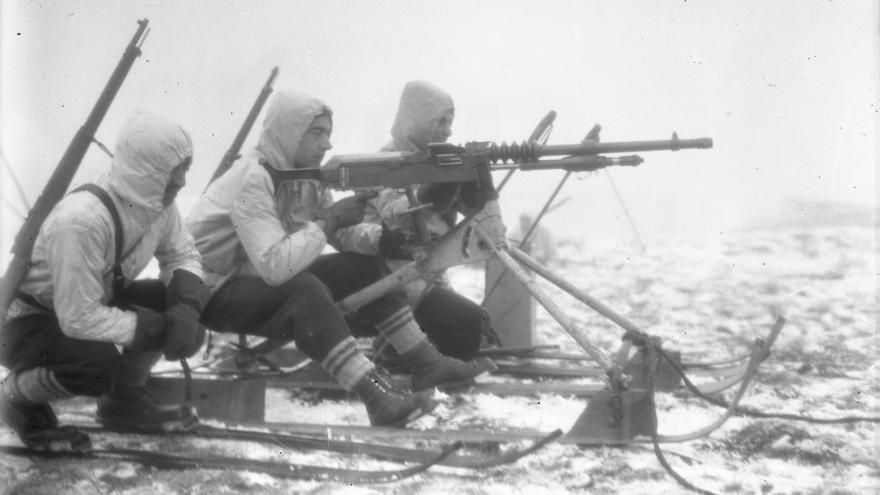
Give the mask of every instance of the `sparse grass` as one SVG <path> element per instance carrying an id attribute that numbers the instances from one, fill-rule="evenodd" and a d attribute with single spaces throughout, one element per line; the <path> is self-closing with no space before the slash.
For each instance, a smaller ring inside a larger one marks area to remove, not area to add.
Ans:
<path id="1" fill-rule="evenodd" d="M 841 458 L 838 452 L 844 444 L 841 440 L 831 437 L 814 437 L 804 429 L 788 423 L 772 421 L 759 421 L 751 424 L 730 435 L 722 444 L 731 452 L 736 453 L 746 459 L 754 458 L 761 455 L 773 458 L 788 459 L 794 458 L 808 464 L 826 465 L 840 462 Z"/>

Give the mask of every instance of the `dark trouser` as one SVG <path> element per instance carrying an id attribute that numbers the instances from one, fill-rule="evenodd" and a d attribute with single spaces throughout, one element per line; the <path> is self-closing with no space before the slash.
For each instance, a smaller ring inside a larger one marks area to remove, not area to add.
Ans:
<path id="1" fill-rule="evenodd" d="M 261 336 L 274 339 L 293 340 L 299 349 L 316 361 L 322 361 L 331 349 L 353 333 L 334 302 L 356 292 L 391 272 L 380 258 L 356 254 L 344 253 L 321 256 L 304 271 L 279 286 L 270 286 L 258 277 L 236 277 L 226 283 L 214 294 L 202 314 L 201 321 L 213 330 Z M 407 303 L 404 291 L 395 291 L 378 298 L 349 317 L 368 323 L 353 325 L 355 336 L 375 336 L 375 325 L 383 321 Z"/>
<path id="2" fill-rule="evenodd" d="M 115 382 L 138 386 L 145 381 L 151 367 L 160 357 L 159 353 L 134 353 L 127 351 L 120 353 L 113 343 L 76 339 L 64 335 L 54 314 L 41 313 L 11 319 L 6 324 L 0 337 L 0 363 L 14 372 L 19 372 L 38 367 L 45 367 L 54 374 L 59 383 L 72 394 L 97 397 L 111 390 Z M 165 287 L 159 280 L 140 280 L 132 283 L 116 301 L 117 305 L 137 305 L 160 311 L 166 310 Z"/>
<path id="3" fill-rule="evenodd" d="M 421 300 L 415 309 L 414 314 L 416 321 L 442 354 L 464 360 L 473 359 L 478 352 L 483 331 L 489 324 L 489 316 L 487 311 L 476 303 L 445 287 L 436 287 L 428 292 Z"/>

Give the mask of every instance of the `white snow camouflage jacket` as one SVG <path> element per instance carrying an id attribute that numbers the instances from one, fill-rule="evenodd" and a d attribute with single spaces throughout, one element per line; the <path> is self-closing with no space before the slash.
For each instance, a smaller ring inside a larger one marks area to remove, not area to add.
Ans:
<path id="1" fill-rule="evenodd" d="M 41 227 L 32 254 L 32 265 L 20 289 L 57 314 L 63 334 L 76 339 L 111 342 L 120 345 L 131 344 L 136 326 L 136 313 L 106 305 L 112 297 L 112 269 L 115 262 L 115 227 L 110 213 L 94 194 L 83 191 L 70 194 L 57 204 Z M 124 238 L 122 271 L 128 281 L 135 279 L 155 256 L 159 263 L 162 279 L 167 283 L 174 269 L 184 269 L 202 277 L 200 257 L 174 203 L 165 209 L 162 203 L 171 171 L 193 152 L 191 137 L 183 128 L 144 111 L 135 111 L 120 131 L 111 168 L 94 182 L 109 193 L 119 212 Z M 41 310 L 16 299 L 7 314 L 8 318 Z"/>
<path id="2" fill-rule="evenodd" d="M 328 242 L 324 232 L 314 221 L 316 211 L 333 203 L 332 193 L 319 182 L 308 180 L 286 181 L 276 186 L 261 161 L 279 170 L 295 169 L 295 156 L 303 137 L 315 118 L 321 115 L 331 115 L 330 107 L 315 98 L 289 91 L 279 91 L 269 103 L 257 146 L 234 164 L 225 174 L 212 183 L 187 218 L 187 225 L 202 256 L 206 274 L 205 282 L 214 291 L 232 276 L 258 276 L 271 286 L 280 285 L 302 271 L 319 256 Z M 372 224 L 360 224 L 337 232 L 338 247 L 344 250 L 376 255 L 381 229 Z"/>

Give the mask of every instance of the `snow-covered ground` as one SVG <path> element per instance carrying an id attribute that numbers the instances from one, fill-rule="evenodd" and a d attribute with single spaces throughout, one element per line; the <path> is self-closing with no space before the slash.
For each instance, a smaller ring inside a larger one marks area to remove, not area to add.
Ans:
<path id="1" fill-rule="evenodd" d="M 686 360 L 714 360 L 743 354 L 752 339 L 766 335 L 778 313 L 785 316 L 788 322 L 743 403 L 756 409 L 822 417 L 880 416 L 880 340 L 878 333 L 876 238 L 872 227 L 833 227 L 763 230 L 726 234 L 712 241 L 682 239 L 651 242 L 645 253 L 629 246 L 559 240 L 553 268 L 582 289 L 664 341 L 666 349 L 681 350 Z M 402 482 L 369 486 L 281 480 L 260 474 L 198 470 L 183 472 L 156 471 L 125 463 L 94 463 L 0 458 L 0 488 L 6 493 L 84 494 L 89 493 L 303 493 L 326 494 L 432 493 L 541 494 L 570 493 L 683 493 L 687 492 L 668 476 L 648 448 L 584 448 L 557 443 L 510 466 L 474 471 L 441 467 Z M 876 424 L 822 425 L 736 417 L 709 436 L 692 442 L 666 445 L 671 464 L 692 483 L 720 494 L 847 494 L 880 493 L 880 438 Z M 503 398 L 484 394 L 439 396 L 444 402 L 435 415 L 421 420 L 416 427 L 568 429 L 586 405 L 583 399 L 553 396 Z M 394 465 L 364 457 L 273 448 L 253 444 L 203 440 L 114 436 L 100 439 L 97 445 L 136 446 L 181 453 L 210 448 L 212 452 L 330 466 L 386 469 Z M 363 408 L 353 400 L 325 400 L 272 389 L 267 399 L 267 420 L 368 424 Z M 657 394 L 660 433 L 686 433 L 711 422 L 723 411 L 686 395 Z M 554 287 L 545 285 L 573 319 L 610 353 L 619 347 L 620 329 Z M 545 312 L 538 310 L 538 343 L 558 345 L 564 351 L 579 352 L 575 343 Z M 454 286 L 474 300 L 482 296 L 482 270 L 460 266 L 449 273 Z M 62 420 L 93 410 L 91 403 L 76 401 L 62 409 Z M 18 444 L 10 430 L 0 428 L 0 445 Z"/>

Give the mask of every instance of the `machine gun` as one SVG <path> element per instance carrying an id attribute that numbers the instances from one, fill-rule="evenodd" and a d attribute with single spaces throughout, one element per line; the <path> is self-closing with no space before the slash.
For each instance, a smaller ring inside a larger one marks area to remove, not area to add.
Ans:
<path id="1" fill-rule="evenodd" d="M 544 145 L 534 142 L 496 144 L 489 142 L 471 142 L 461 146 L 443 143 L 430 144 L 428 150 L 417 152 L 385 152 L 334 156 L 324 166 L 317 168 L 277 171 L 270 171 L 275 182 L 307 179 L 321 181 L 333 188 L 357 190 L 384 188 L 398 188 L 418 184 L 470 182 L 476 181 L 488 188 L 491 183 L 491 171 L 517 169 L 525 171 L 555 169 L 577 172 L 593 171 L 610 166 L 636 166 L 644 161 L 639 155 L 603 156 L 608 153 L 628 153 L 650 151 L 712 148 L 712 138 L 681 139 L 674 133 L 670 140 L 618 142 L 605 142 L 585 141 L 579 144 Z"/>

